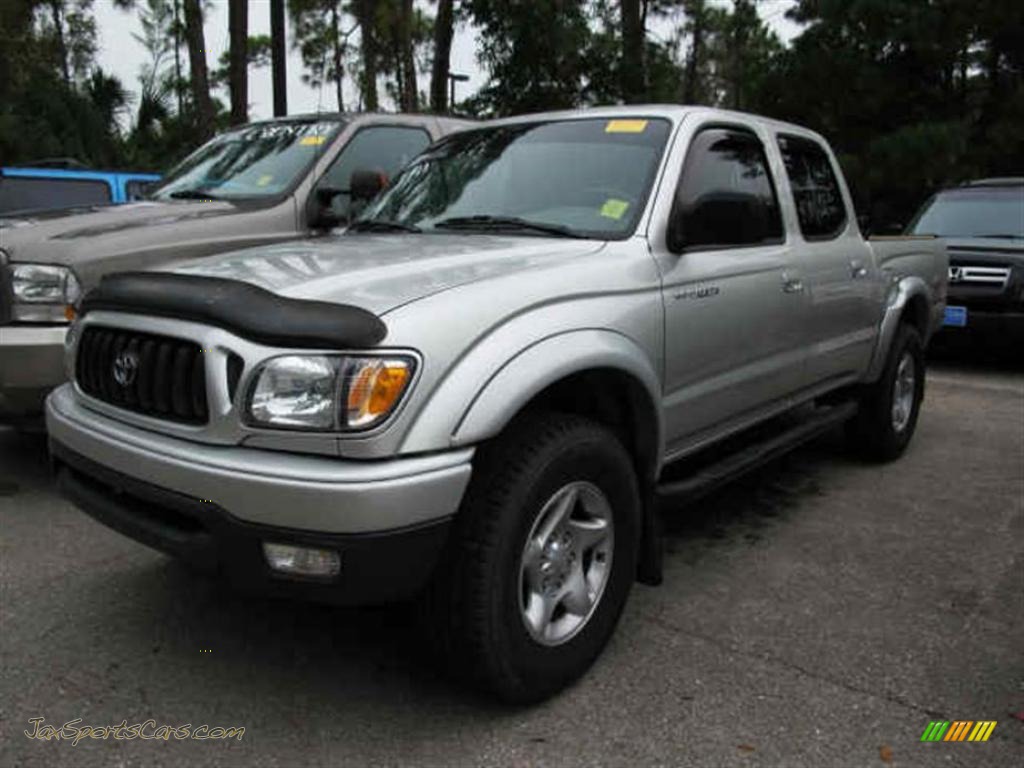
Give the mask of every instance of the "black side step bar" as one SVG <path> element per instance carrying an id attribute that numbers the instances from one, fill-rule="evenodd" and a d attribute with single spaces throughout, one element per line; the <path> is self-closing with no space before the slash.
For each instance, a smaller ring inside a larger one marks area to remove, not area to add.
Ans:
<path id="1" fill-rule="evenodd" d="M 731 480 L 789 452 L 801 444 L 811 440 L 839 425 L 856 413 L 857 403 L 850 402 L 815 408 L 798 421 L 755 438 L 742 441 L 742 433 L 735 441 L 739 447 L 735 451 L 724 454 L 703 465 L 699 465 L 680 479 L 662 483 L 656 488 L 659 509 L 665 511 L 684 502 L 694 500 Z M 663 474 L 679 474 L 669 467 Z M 682 459 L 679 464 L 688 463 L 690 459 Z"/>

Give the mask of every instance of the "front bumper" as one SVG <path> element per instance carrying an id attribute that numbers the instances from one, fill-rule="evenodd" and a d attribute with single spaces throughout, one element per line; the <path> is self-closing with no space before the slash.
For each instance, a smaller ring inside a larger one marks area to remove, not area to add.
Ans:
<path id="1" fill-rule="evenodd" d="M 71 386 L 56 389 L 47 401 L 47 429 L 61 489 L 77 506 L 112 528 L 207 571 L 218 572 L 238 587 L 338 603 L 382 602 L 412 596 L 424 585 L 437 561 L 470 476 L 472 449 L 380 462 L 357 462 L 318 456 L 304 456 L 237 447 L 208 446 L 143 431 L 89 411 L 76 401 Z M 341 575 L 329 582 L 278 576 L 267 567 L 260 548 L 263 541 L 295 543 L 341 552 Z"/>
<path id="2" fill-rule="evenodd" d="M 992 344 L 1003 344 L 1010 346 L 1024 344 L 1024 311 L 978 309 L 968 304 L 958 304 L 956 298 L 951 298 L 948 303 L 952 306 L 967 306 L 967 323 L 966 327 L 943 326 L 938 339 L 947 341 L 964 340 L 979 340 Z"/>
<path id="3" fill-rule="evenodd" d="M 0 420 L 12 420 L 36 416 L 42 413 L 46 395 L 64 380 L 63 362 L 65 337 L 67 333 L 67 326 L 16 326 L 0 326 Z"/>

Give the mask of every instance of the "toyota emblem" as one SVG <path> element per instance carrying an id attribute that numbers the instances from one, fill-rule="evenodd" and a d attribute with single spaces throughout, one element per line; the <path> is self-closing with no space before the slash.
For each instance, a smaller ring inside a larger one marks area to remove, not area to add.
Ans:
<path id="1" fill-rule="evenodd" d="M 130 387 L 134 382 L 137 375 L 139 362 L 138 355 L 133 351 L 123 351 L 116 356 L 113 365 L 113 375 L 116 382 L 122 387 Z"/>

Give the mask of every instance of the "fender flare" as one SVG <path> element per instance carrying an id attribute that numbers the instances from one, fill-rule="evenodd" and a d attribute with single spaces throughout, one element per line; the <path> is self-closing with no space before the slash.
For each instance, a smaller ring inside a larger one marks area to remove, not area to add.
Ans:
<path id="1" fill-rule="evenodd" d="M 920 276 L 905 276 L 901 278 L 895 278 L 889 289 L 886 301 L 886 308 L 879 327 L 878 338 L 865 381 L 874 382 L 880 377 L 882 372 L 898 327 L 905 311 L 913 300 L 919 297 L 923 298 L 929 308 L 928 315 L 925 319 L 926 327 L 923 331 L 926 343 L 935 324 L 934 311 L 935 306 L 927 284 Z"/>
<path id="2" fill-rule="evenodd" d="M 472 365 L 464 360 L 446 379 L 432 395 L 403 441 L 403 450 L 407 451 L 436 442 L 426 432 L 437 430 L 440 408 L 448 409 L 444 421 L 447 425 L 449 445 L 455 447 L 472 445 L 497 435 L 530 401 L 550 385 L 571 375 L 594 369 L 610 369 L 628 375 L 639 383 L 650 399 L 656 431 L 655 439 L 656 467 L 662 463 L 664 433 L 660 403 L 660 377 L 650 362 L 648 354 L 634 341 L 621 333 L 605 329 L 582 329 L 562 332 L 540 339 L 521 349 L 492 371 L 484 383 L 460 402 L 459 408 L 452 408 L 452 390 L 458 389 L 464 368 Z"/>

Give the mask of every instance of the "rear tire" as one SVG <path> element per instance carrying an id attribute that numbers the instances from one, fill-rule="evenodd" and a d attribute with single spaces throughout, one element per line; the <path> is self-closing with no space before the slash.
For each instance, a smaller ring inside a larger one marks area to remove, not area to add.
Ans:
<path id="1" fill-rule="evenodd" d="M 925 376 L 925 359 L 920 333 L 913 327 L 904 323 L 899 326 L 894 339 L 883 371 L 878 381 L 871 385 L 860 399 L 858 413 L 847 423 L 847 437 L 852 447 L 865 459 L 878 462 L 889 462 L 901 456 L 906 449 L 914 433 L 924 392 Z"/>
<path id="2" fill-rule="evenodd" d="M 476 455 L 472 480 L 455 524 L 448 551 L 428 595 L 426 619 L 437 634 L 452 670 L 509 703 L 535 702 L 552 695 L 587 671 L 612 635 L 635 578 L 641 506 L 632 461 L 613 432 L 595 421 L 568 414 L 540 413 L 522 417 Z"/>

